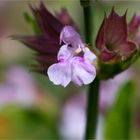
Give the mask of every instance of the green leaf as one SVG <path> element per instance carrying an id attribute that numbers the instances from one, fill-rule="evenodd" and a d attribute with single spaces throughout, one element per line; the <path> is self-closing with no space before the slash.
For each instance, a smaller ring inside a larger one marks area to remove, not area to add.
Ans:
<path id="1" fill-rule="evenodd" d="M 35 33 L 35 34 L 40 35 L 41 33 L 41 32 L 36 22 L 33 17 L 29 15 L 29 14 L 25 12 L 24 15 L 24 17 L 27 23 L 28 23 L 32 26 L 33 30 Z"/>
<path id="2" fill-rule="evenodd" d="M 130 139 L 131 126 L 132 118 L 132 104 L 134 89 L 134 85 L 132 81 L 128 81 L 121 89 L 118 94 L 119 94 L 116 102 L 112 108 L 112 109 L 109 113 L 106 119 L 105 126 L 105 139 Z"/>

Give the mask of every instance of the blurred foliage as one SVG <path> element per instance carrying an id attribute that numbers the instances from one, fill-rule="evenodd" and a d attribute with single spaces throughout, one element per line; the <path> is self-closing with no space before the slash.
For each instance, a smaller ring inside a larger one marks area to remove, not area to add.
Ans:
<path id="1" fill-rule="evenodd" d="M 55 138 L 59 138 L 56 128 L 56 114 L 52 114 L 51 112 L 47 111 L 45 111 L 37 107 L 35 108 L 23 108 L 19 106 L 11 105 L 10 106 L 4 107 L 4 108 L 0 110 L 0 139 L 9 139 L 7 138 L 20 139 L 22 138 L 27 139 L 42 139 L 47 137 L 52 139 Z"/>
<path id="2" fill-rule="evenodd" d="M 133 81 L 128 81 L 120 90 L 118 94 L 119 94 L 118 98 L 116 102 L 109 113 L 108 113 L 107 117 L 105 121 L 105 138 L 108 139 L 130 139 L 131 131 L 132 116 L 133 112 L 132 113 L 133 107 L 133 103 L 132 105 L 134 93 L 135 90 Z"/>
<path id="3" fill-rule="evenodd" d="M 41 32 L 37 24 L 32 16 L 31 16 L 26 12 L 24 12 L 24 19 L 25 19 L 27 23 L 31 24 L 31 28 L 32 27 L 35 34 L 40 35 L 41 33 Z"/>

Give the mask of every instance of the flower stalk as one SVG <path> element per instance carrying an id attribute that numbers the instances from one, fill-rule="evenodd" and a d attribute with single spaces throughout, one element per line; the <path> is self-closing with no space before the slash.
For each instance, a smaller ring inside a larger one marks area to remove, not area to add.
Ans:
<path id="1" fill-rule="evenodd" d="M 89 88 L 87 96 L 87 105 L 86 122 L 85 139 L 85 140 L 90 139 L 95 139 L 96 135 L 96 130 L 98 114 L 98 108 L 99 92 L 99 88 L 100 82 L 97 76 L 94 81 L 89 85 Z M 85 26 L 85 32 L 86 42 L 88 42 L 93 48 L 93 31 L 94 33 L 93 26 L 94 28 L 93 19 L 93 15 L 95 11 L 93 10 L 95 9 L 94 7 L 95 3 L 91 3 L 94 1 L 88 0 L 81 0 L 81 4 L 83 7 L 84 16 Z"/>
<path id="2" fill-rule="evenodd" d="M 87 116 L 86 125 L 85 136 L 85 140 L 91 139 L 95 139 L 96 137 L 96 129 L 98 118 L 98 107 L 99 91 L 99 87 L 100 83 L 98 77 L 96 77 L 94 81 L 89 85 L 89 89 L 87 97 Z"/>

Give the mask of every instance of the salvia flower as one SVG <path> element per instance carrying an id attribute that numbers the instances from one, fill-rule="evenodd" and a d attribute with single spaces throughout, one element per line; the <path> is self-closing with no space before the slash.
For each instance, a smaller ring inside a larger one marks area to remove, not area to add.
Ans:
<path id="1" fill-rule="evenodd" d="M 129 67 L 131 63 L 133 63 L 135 55 L 138 53 L 138 48 L 137 44 L 134 40 L 130 39 L 130 32 L 128 29 L 128 25 L 126 19 L 126 12 L 123 16 L 119 16 L 114 10 L 114 8 L 113 8 L 110 15 L 107 17 L 106 15 L 105 17 L 98 33 L 96 40 L 96 45 L 100 53 L 99 56 L 100 77 L 103 79 L 111 78 L 112 77 L 121 72 Z M 130 30 L 133 30 L 131 26 Z"/>
<path id="2" fill-rule="evenodd" d="M 60 35 L 60 42 L 62 41 L 65 43 L 60 49 L 58 53 L 57 58 L 59 62 L 50 66 L 48 70 L 48 75 L 50 79 L 54 84 L 59 85 L 67 86 L 70 82 L 71 81 L 80 86 L 83 84 L 87 84 L 91 83 L 94 79 L 96 75 L 96 70 L 94 66 L 93 67 L 93 62 L 96 58 L 96 56 L 86 47 L 85 46 L 82 41 L 79 34 L 70 26 L 65 26 L 62 31 Z"/>
<path id="3" fill-rule="evenodd" d="M 42 34 L 41 35 L 33 36 L 21 36 L 17 35 L 13 37 L 20 41 L 37 52 L 36 57 L 36 61 L 37 59 L 38 63 L 35 67 L 35 70 L 40 73 L 47 75 L 48 73 L 49 78 L 54 84 L 59 85 L 66 87 L 71 81 L 80 86 L 84 84 L 88 84 L 92 82 L 94 79 L 96 75 L 96 71 L 93 62 L 96 58 L 96 57 L 86 46 L 83 42 L 81 38 L 79 33 L 72 27 L 76 27 L 73 21 L 70 17 L 67 12 L 63 10 L 60 14 L 60 15 L 65 14 L 65 17 L 67 17 L 67 21 L 66 22 L 63 18 L 61 21 L 56 17 L 55 17 L 47 10 L 42 2 L 41 3 L 39 8 L 34 8 L 30 6 L 33 13 L 36 21 L 38 25 L 40 28 Z M 70 25 L 72 26 L 67 26 Z"/>

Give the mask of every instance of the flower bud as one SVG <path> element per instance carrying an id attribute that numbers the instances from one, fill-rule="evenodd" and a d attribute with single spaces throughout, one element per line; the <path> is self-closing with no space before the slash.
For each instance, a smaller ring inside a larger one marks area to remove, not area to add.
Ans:
<path id="1" fill-rule="evenodd" d="M 98 49 L 100 53 L 99 54 L 99 75 L 101 79 L 107 79 L 113 77 L 117 74 L 123 71 L 129 67 L 137 57 L 136 57 L 138 53 L 138 48 L 136 44 L 132 39 L 130 40 L 129 38 L 128 25 L 126 21 L 126 12 L 123 16 L 119 16 L 114 10 L 114 8 L 113 8 L 109 16 L 104 18 L 103 22 L 98 33 L 96 40 L 96 46 Z M 130 29 L 132 30 L 131 33 L 133 31 L 131 27 Z"/>

